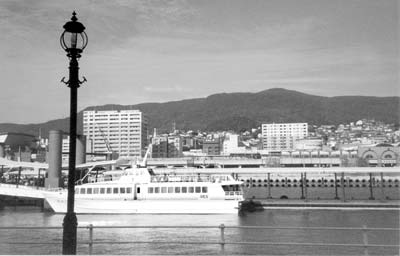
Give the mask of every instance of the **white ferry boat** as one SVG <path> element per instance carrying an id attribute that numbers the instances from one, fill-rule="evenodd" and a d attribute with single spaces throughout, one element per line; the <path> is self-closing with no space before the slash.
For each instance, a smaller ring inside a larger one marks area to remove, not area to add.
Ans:
<path id="1" fill-rule="evenodd" d="M 202 175 L 198 174 L 180 175 L 155 175 L 153 171 L 145 167 L 134 167 L 123 170 L 121 175 L 116 179 L 99 181 L 75 186 L 75 204 L 74 209 L 76 213 L 81 214 L 189 214 L 216 214 L 237 213 L 239 201 L 243 200 L 242 186 L 242 181 L 236 181 L 231 175 L 223 174 L 218 174 Z M 63 190 L 58 192 L 49 192 L 45 194 L 45 198 L 51 208 L 57 213 L 65 213 L 67 209 L 67 191 Z"/>

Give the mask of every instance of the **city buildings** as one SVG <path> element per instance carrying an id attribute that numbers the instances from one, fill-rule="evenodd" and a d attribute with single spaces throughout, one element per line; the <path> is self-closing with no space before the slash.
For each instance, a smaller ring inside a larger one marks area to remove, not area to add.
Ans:
<path id="1" fill-rule="evenodd" d="M 182 155 L 182 138 L 178 135 L 158 135 L 153 137 L 152 142 L 152 158 L 174 158 L 181 157 Z"/>
<path id="2" fill-rule="evenodd" d="M 116 152 L 122 157 L 139 157 L 144 155 L 147 144 L 147 127 L 148 121 L 144 114 L 138 110 L 106 110 L 102 111 L 84 111 L 83 118 L 83 132 L 89 142 L 90 142 L 91 152 L 98 153 L 107 153 Z"/>
<path id="3" fill-rule="evenodd" d="M 203 153 L 205 153 L 208 155 L 220 155 L 221 149 L 221 142 L 219 138 L 215 138 L 217 139 L 207 139 L 203 141 Z"/>
<path id="4" fill-rule="evenodd" d="M 152 158 L 167 158 L 168 156 L 168 137 L 166 136 L 154 136 L 152 139 Z"/>
<path id="5" fill-rule="evenodd" d="M 31 153 L 36 150 L 37 144 L 37 139 L 33 135 L 21 133 L 11 132 L 6 132 L 4 133 L 0 133 L 0 156 L 9 159 L 19 161 L 26 161 L 31 162 Z"/>
<path id="6" fill-rule="evenodd" d="M 178 135 L 174 135 L 176 136 L 168 136 L 168 150 L 167 157 L 170 158 L 181 157 L 182 155 L 182 138 Z"/>
<path id="7" fill-rule="evenodd" d="M 320 138 L 305 138 L 303 139 L 299 139 L 294 142 L 294 149 L 299 150 L 322 150 L 323 144 L 323 140 Z"/>
<path id="8" fill-rule="evenodd" d="M 239 135 L 237 134 L 227 133 L 224 138 L 222 152 L 224 155 L 228 155 L 231 153 L 236 153 L 239 149 Z"/>
<path id="9" fill-rule="evenodd" d="M 296 140 L 303 139 L 308 136 L 308 128 L 307 123 L 273 123 L 271 124 L 262 124 L 262 133 L 263 149 L 268 150 L 289 150 L 294 149 L 294 145 Z"/>
<path id="10" fill-rule="evenodd" d="M 285 124 L 265 124 L 260 127 L 238 133 L 231 131 L 184 131 L 175 129 L 172 133 L 158 134 L 154 132 L 153 136 L 147 137 L 147 121 L 142 112 L 135 110 L 125 110 L 123 111 L 85 111 L 83 120 L 86 139 L 86 151 L 88 155 L 87 161 L 102 160 L 111 153 L 117 153 L 123 157 L 139 157 L 144 155 L 147 141 L 152 141 L 151 158 L 171 158 L 166 160 L 189 164 L 194 159 L 228 159 L 221 164 L 226 167 L 232 165 L 229 161 L 241 159 L 249 166 L 290 167 L 340 167 L 370 166 L 385 167 L 400 166 L 400 133 L 398 125 L 381 123 L 377 121 L 364 119 L 354 122 L 335 125 L 312 125 L 308 127 L 307 123 Z M 48 139 L 40 137 L 36 138 L 32 135 L 17 133 L 1 133 L 0 138 L 0 156 L 14 160 L 34 161 L 41 162 L 45 161 L 48 150 Z M 67 164 L 69 147 L 69 139 L 65 133 L 62 143 L 63 162 Z M 113 154 L 114 159 L 118 158 L 117 154 Z M 161 165 L 163 159 L 158 159 Z"/>
<path id="11" fill-rule="evenodd" d="M 400 162 L 400 149 L 399 144 L 395 145 L 384 143 L 380 144 L 373 146 L 360 146 L 358 149 L 358 156 L 360 160 L 364 160 L 364 162 L 360 162 L 359 165 L 369 166 L 374 167 L 380 166 L 385 167 L 392 167 L 398 165 Z"/>
<path id="12" fill-rule="evenodd" d="M 77 161 L 75 162 L 79 163 L 83 160 L 91 161 L 95 159 L 91 151 L 91 141 L 86 140 L 86 137 L 78 134 L 77 137 L 76 147 Z M 64 135 L 62 139 L 62 163 L 64 164 L 68 164 L 69 159 L 70 141 L 70 136 L 65 134 Z M 86 156 L 84 156 L 80 154 L 84 154 Z"/>

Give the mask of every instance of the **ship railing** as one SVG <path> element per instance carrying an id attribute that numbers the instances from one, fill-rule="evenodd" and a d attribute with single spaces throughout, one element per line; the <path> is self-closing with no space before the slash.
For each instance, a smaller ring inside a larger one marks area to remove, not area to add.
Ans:
<path id="1" fill-rule="evenodd" d="M 399 234 L 400 228 L 382 228 L 368 227 L 365 225 L 361 227 L 309 227 L 255 226 L 225 226 L 223 223 L 218 226 L 174 226 L 170 225 L 164 226 L 104 226 L 90 224 L 86 226 L 78 226 L 77 229 L 87 229 L 89 233 L 87 240 L 78 240 L 78 244 L 88 244 L 88 254 L 92 256 L 95 245 L 114 245 L 118 244 L 122 245 L 131 244 L 174 244 L 187 245 L 191 244 L 196 245 L 220 245 L 219 254 L 224 255 L 226 246 L 233 245 L 241 245 L 266 246 L 266 248 L 270 248 L 274 246 L 283 246 L 318 247 L 316 248 L 327 247 L 358 248 L 363 251 L 363 255 L 369 255 L 369 248 L 393 249 L 398 252 L 400 248 L 400 244 L 378 244 L 370 242 L 368 232 L 385 232 L 395 234 Z M 231 241 L 226 239 L 225 232 L 228 229 L 257 230 L 289 230 L 312 231 L 352 231 L 350 232 L 358 231 L 361 235 L 362 243 L 337 243 L 315 242 L 291 242 L 247 241 Z M 219 239 L 213 240 L 192 241 L 178 240 L 131 240 L 113 241 L 100 238 L 96 241 L 94 234 L 94 229 L 186 229 L 215 229 L 219 230 Z M 49 226 L 45 227 L 37 226 L 2 226 L 0 230 L 39 230 L 62 229 L 62 226 Z M 36 242 L 24 241 L 1 242 L 1 244 L 17 245 L 41 245 L 39 244 L 47 245 L 62 245 L 62 239 L 55 239 L 51 241 Z"/>
<path id="2" fill-rule="evenodd" d="M 156 177 L 151 177 L 151 181 L 154 182 L 209 182 L 212 180 L 208 177 L 204 176 L 199 177 L 197 176 L 154 176 Z"/>

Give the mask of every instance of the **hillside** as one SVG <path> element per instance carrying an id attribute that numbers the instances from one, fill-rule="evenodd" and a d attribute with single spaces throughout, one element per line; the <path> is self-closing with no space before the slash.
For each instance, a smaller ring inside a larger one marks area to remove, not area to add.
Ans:
<path id="1" fill-rule="evenodd" d="M 160 130 L 170 130 L 174 121 L 178 129 L 193 130 L 239 130 L 254 127 L 265 122 L 307 122 L 314 125 L 347 123 L 364 118 L 368 118 L 390 123 L 399 123 L 400 97 L 341 96 L 337 97 L 324 97 L 311 95 L 279 88 L 275 88 L 255 93 L 229 93 L 215 94 L 210 97 L 162 103 L 146 103 L 135 105 L 107 105 L 90 107 L 84 110 L 99 110 L 112 109 L 116 110 L 127 109 L 138 109 L 142 111 L 148 116 L 150 132 L 154 127 Z M 50 129 L 68 130 L 69 120 L 65 118 L 38 124 L 29 124 L 23 125 L 6 123 L 0 124 L 0 131 L 5 132 L 9 131 L 26 133 L 38 135 L 40 127 L 42 135 L 46 136 Z M 78 118 L 78 131 L 82 131 L 82 110 Z"/>

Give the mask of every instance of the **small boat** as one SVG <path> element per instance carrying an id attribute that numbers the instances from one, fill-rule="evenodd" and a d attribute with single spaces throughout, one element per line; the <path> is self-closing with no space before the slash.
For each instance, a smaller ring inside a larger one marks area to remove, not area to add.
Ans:
<path id="1" fill-rule="evenodd" d="M 264 208 L 261 202 L 259 201 L 253 201 L 251 198 L 250 200 L 246 200 L 239 202 L 239 214 L 241 215 L 247 212 L 264 211 Z"/>

